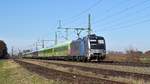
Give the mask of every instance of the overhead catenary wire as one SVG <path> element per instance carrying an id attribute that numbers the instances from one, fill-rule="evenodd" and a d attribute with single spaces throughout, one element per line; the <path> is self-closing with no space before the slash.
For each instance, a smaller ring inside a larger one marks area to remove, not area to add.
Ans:
<path id="1" fill-rule="evenodd" d="M 90 10 L 97 6 L 101 3 L 102 3 L 103 0 L 99 0 L 93 4 L 88 8 L 82 11 L 78 14 L 73 16 L 70 18 L 68 19 L 73 19 L 73 20 L 66 23 L 65 25 L 71 24 L 77 21 L 78 19 L 79 21 L 79 17 Z"/>
<path id="2" fill-rule="evenodd" d="M 125 3 L 125 1 L 127 1 L 127 0 L 122 0 L 122 1 L 120 1 L 119 3 L 117 3 L 117 5 L 116 4 L 112 6 L 110 8 L 106 9 L 106 11 L 108 13 L 112 11 L 112 9 L 113 9 L 119 6 L 119 5 L 121 5 Z M 129 1 L 129 0 L 128 1 Z"/>
<path id="3" fill-rule="evenodd" d="M 133 26 L 141 24 L 148 22 L 150 22 L 150 19 L 144 19 L 146 20 L 135 22 L 137 23 L 134 23 L 122 26 L 114 28 L 111 28 L 110 30 L 110 28 L 106 30 L 104 29 L 100 31 L 104 32 L 107 32 L 114 31 L 122 29 L 126 29 Z"/>
<path id="4" fill-rule="evenodd" d="M 120 17 L 120 18 L 114 20 L 112 21 L 111 22 L 111 23 L 107 23 L 103 24 L 103 25 L 107 27 L 102 27 L 102 25 L 101 26 L 102 28 L 101 29 L 111 28 L 113 26 L 117 26 L 123 24 L 125 24 L 123 19 L 123 22 L 122 20 L 121 18 L 123 18 L 124 18 L 126 17 Z M 139 13 L 143 12 L 147 9 L 150 8 L 150 4 L 149 6 L 143 8 L 139 10 L 135 11 L 135 13 Z M 128 17 L 125 18 L 127 18 L 129 18 L 129 19 L 126 20 L 126 22 L 128 22 L 134 20 L 135 18 L 137 18 L 137 16 L 133 16 L 135 17 L 134 19 L 132 18 L 133 19 L 130 18 L 129 17 L 131 16 L 131 13 L 130 16 Z M 145 15 L 143 16 L 142 17 L 142 18 L 147 17 L 149 16 Z M 113 22 L 118 22 L 120 23 L 113 24 L 112 23 L 115 23 Z M 119 22 L 121 19 L 122 22 Z M 109 25 L 111 24 L 112 24 L 113 25 Z M 133 12 L 133 14 L 134 14 L 134 13 Z"/>
<path id="5" fill-rule="evenodd" d="M 112 10 L 113 9 L 117 7 L 118 7 L 118 5 L 124 4 L 125 1 L 126 1 L 128 0 L 123 0 L 121 1 L 119 3 L 118 2 L 116 6 L 116 4 L 110 7 L 105 10 L 107 13 L 111 12 Z M 77 20 L 78 20 L 78 19 L 77 18 Z"/>
<path id="6" fill-rule="evenodd" d="M 128 7 L 118 12 L 111 15 L 109 15 L 109 18 L 116 16 L 117 15 L 123 14 L 124 12 L 127 12 L 128 10 L 132 9 L 142 4 L 143 5 L 144 3 L 148 2 L 149 0 L 140 1 L 140 2 L 136 3 L 135 4 L 131 5 Z M 102 2 L 102 0 L 100 0 L 98 1 L 99 3 L 96 3 L 91 6 L 92 6 L 87 9 L 81 12 L 82 12 L 74 16 L 71 19 L 73 18 L 79 19 L 80 16 L 93 8 L 93 7 L 96 7 L 95 4 L 97 5 L 99 5 L 100 2 Z M 71 21 L 72 24 L 74 22 L 77 21 L 77 20 L 74 19 L 74 20 Z M 110 10 L 107 11 L 111 11 L 112 8 Z M 107 19 L 104 19 L 107 20 Z M 119 13 L 117 14 L 117 13 Z M 108 17 L 107 17 L 108 18 Z M 103 21 L 104 21 L 104 20 Z M 97 23 L 96 24 L 97 24 Z"/>
<path id="7" fill-rule="evenodd" d="M 150 1 L 150 0 L 146 0 L 142 1 L 133 5 L 126 8 L 122 10 L 111 15 L 109 15 L 103 18 L 98 20 L 93 23 L 95 25 L 99 23 L 102 23 L 102 20 L 104 23 L 104 21 L 109 19 L 113 17 L 124 13 L 124 12 L 128 12 L 127 11 L 134 8 L 147 2 Z"/>

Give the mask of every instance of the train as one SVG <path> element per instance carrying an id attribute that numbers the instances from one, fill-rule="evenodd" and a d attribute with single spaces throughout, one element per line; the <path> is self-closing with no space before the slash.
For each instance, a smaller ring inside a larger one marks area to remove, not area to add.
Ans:
<path id="1" fill-rule="evenodd" d="M 77 40 L 69 41 L 59 44 L 56 45 L 50 48 L 39 49 L 41 50 L 25 53 L 23 57 L 26 58 L 40 59 L 44 59 L 61 60 L 66 60 L 83 61 L 90 61 L 95 60 L 100 61 L 105 59 L 106 55 L 106 45 L 104 37 L 100 36 L 98 36 L 95 34 L 90 34 L 92 35 L 88 35 L 82 38 L 78 38 Z"/>
<path id="2" fill-rule="evenodd" d="M 8 58 L 7 46 L 5 42 L 1 40 L 0 41 L 0 59 Z"/>

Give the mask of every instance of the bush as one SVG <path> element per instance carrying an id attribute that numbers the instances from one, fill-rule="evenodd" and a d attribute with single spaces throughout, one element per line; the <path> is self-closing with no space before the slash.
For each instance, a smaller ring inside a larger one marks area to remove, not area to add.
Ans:
<path id="1" fill-rule="evenodd" d="M 147 50 L 144 54 L 145 56 L 149 56 L 150 58 L 150 49 L 148 52 Z"/>

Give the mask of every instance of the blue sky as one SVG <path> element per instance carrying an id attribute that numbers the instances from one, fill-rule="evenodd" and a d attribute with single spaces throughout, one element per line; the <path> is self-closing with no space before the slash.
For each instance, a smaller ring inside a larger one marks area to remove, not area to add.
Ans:
<path id="1" fill-rule="evenodd" d="M 53 40 L 55 35 L 54 34 L 55 30 L 57 32 L 58 20 L 62 20 L 62 26 L 67 27 L 87 27 L 87 17 L 90 12 L 91 14 L 92 19 L 91 20 L 93 32 L 97 34 L 98 35 L 104 36 L 106 40 L 108 50 L 112 50 L 123 51 L 131 47 L 136 48 L 143 51 L 150 50 L 150 44 L 149 46 L 150 41 L 149 36 L 150 38 L 150 1 L 148 0 L 0 0 L 0 39 L 4 40 L 7 44 L 10 52 L 12 45 L 17 50 L 18 48 L 23 49 L 32 48 L 34 43 L 38 40 L 42 39 L 46 39 Z M 76 35 L 72 29 L 69 33 L 69 38 L 71 39 L 75 39 Z M 61 31 L 59 38 L 61 43 L 62 39 L 63 40 L 60 36 L 65 35 L 63 30 L 58 30 Z M 52 42 L 47 42 L 47 46 L 51 45 L 54 43 Z M 87 32 L 83 32 L 81 36 L 85 36 Z"/>

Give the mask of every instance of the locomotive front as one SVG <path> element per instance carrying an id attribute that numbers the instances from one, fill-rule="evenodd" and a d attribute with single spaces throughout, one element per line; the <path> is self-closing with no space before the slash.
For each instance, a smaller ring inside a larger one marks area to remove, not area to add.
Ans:
<path id="1" fill-rule="evenodd" d="M 88 43 L 88 48 L 86 49 L 88 53 L 87 54 L 88 58 L 87 56 L 88 60 L 98 60 L 99 61 L 104 59 L 106 55 L 106 48 L 105 41 L 104 37 L 98 36 L 97 37 L 94 33 L 93 35 L 88 35 L 87 40 L 88 40 L 87 43 L 88 41 L 87 45 Z"/>

